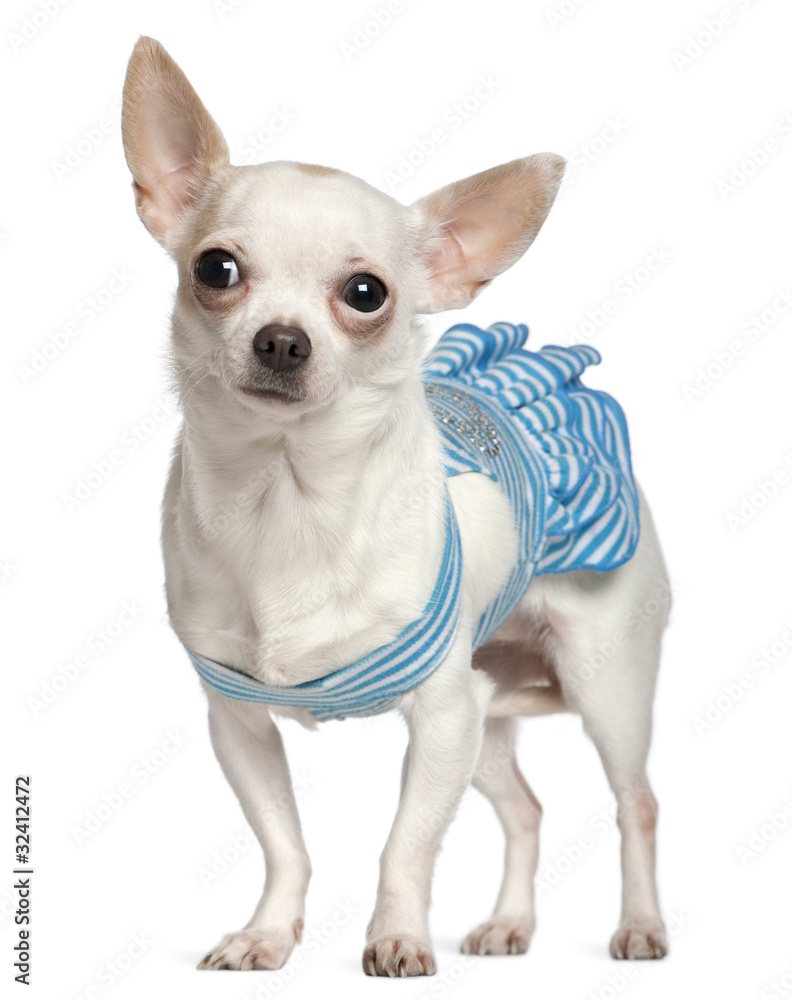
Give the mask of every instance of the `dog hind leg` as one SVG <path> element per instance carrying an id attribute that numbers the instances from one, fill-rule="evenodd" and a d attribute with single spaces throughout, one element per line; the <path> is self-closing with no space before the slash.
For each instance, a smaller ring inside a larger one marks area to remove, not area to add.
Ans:
<path id="1" fill-rule="evenodd" d="M 554 666 L 567 704 L 581 715 L 585 731 L 595 744 L 617 803 L 617 821 L 621 836 L 621 860 L 623 884 L 621 921 L 609 947 L 614 959 L 662 958 L 667 952 L 666 934 L 659 907 L 655 870 L 655 836 L 658 807 L 645 773 L 652 732 L 652 708 L 663 631 L 670 606 L 671 590 L 648 508 L 641 500 L 642 533 L 636 552 L 631 561 L 605 574 L 587 570 L 540 578 L 531 586 L 533 611 L 541 609 L 553 629 L 556 645 Z"/>
<path id="2" fill-rule="evenodd" d="M 507 718 L 488 718 L 486 725 L 484 741 L 473 780 L 475 787 L 490 800 L 502 825 L 506 839 L 503 880 L 492 916 L 469 933 L 460 947 L 464 954 L 491 955 L 526 953 L 535 927 L 534 880 L 538 862 L 538 836 L 542 809 L 518 767 L 515 755 L 515 740 L 516 720 Z"/>

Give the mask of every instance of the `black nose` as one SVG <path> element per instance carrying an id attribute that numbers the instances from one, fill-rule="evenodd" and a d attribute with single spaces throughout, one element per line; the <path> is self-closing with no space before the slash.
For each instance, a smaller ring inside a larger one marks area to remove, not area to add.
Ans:
<path id="1" fill-rule="evenodd" d="M 276 371 L 280 371 L 293 368 L 304 362 L 311 352 L 311 342 L 306 333 L 298 328 L 274 324 L 262 327 L 253 338 L 254 351 L 260 362 Z"/>

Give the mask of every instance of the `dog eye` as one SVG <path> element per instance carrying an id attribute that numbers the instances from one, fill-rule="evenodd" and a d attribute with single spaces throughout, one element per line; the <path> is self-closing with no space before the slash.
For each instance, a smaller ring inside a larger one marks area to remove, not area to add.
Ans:
<path id="1" fill-rule="evenodd" d="M 342 297 L 345 302 L 357 311 L 366 312 L 373 312 L 381 307 L 387 296 L 386 288 L 377 278 L 367 274 L 360 274 L 350 279 L 345 288 Z"/>
<path id="2" fill-rule="evenodd" d="M 202 283 L 213 288 L 224 288 L 232 286 L 240 280 L 238 267 L 236 262 L 230 254 L 222 250 L 211 250 L 204 253 L 199 259 L 196 266 L 196 275 Z"/>

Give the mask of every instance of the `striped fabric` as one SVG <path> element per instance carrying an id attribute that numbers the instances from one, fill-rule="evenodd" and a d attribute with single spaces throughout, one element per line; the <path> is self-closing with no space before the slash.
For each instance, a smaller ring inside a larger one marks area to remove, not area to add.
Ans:
<path id="1" fill-rule="evenodd" d="M 639 533 L 638 500 L 631 470 L 628 431 L 622 410 L 608 394 L 583 387 L 579 378 L 587 366 L 600 362 L 599 352 L 588 346 L 561 347 L 548 346 L 535 353 L 522 349 L 528 337 L 527 326 L 498 323 L 485 330 L 463 323 L 448 329 L 428 358 L 425 373 L 429 402 L 442 431 L 446 450 L 446 476 L 478 471 L 497 481 L 511 503 L 519 535 L 519 557 L 504 588 L 479 621 L 473 640 L 476 649 L 512 614 L 534 575 L 586 568 L 608 571 L 628 560 L 634 553 Z"/>
<path id="2" fill-rule="evenodd" d="M 420 617 L 413 622 L 394 640 L 354 663 L 319 679 L 292 686 L 268 686 L 244 673 L 201 656 L 185 647 L 194 667 L 205 682 L 228 697 L 238 700 L 306 708 L 319 720 L 378 714 L 388 710 L 396 697 L 421 683 L 443 662 L 455 637 L 459 621 L 462 560 L 460 536 L 450 500 L 446 491 L 446 533 L 443 557 L 434 590 Z"/>
<path id="3" fill-rule="evenodd" d="M 477 471 L 498 482 L 512 506 L 519 537 L 518 559 L 505 586 L 477 623 L 473 648 L 480 646 L 513 612 L 535 575 L 587 568 L 610 570 L 631 558 L 639 535 L 638 500 L 631 470 L 628 433 L 621 407 L 605 393 L 585 388 L 578 379 L 588 365 L 600 363 L 599 353 L 589 346 L 562 347 L 548 346 L 535 353 L 522 350 L 528 335 L 527 326 L 498 323 L 485 330 L 462 323 L 447 330 L 426 361 L 424 375 L 428 402 L 444 438 L 446 477 Z M 350 665 L 319 679 L 294 686 L 268 686 L 244 673 L 186 650 L 202 680 L 232 699 L 305 708 L 320 720 L 377 714 L 389 710 L 398 696 L 421 683 L 443 662 L 454 639 L 459 621 L 462 556 L 458 529 L 450 499 L 446 495 L 446 536 L 443 558 L 434 591 L 421 616 L 390 643 Z"/>

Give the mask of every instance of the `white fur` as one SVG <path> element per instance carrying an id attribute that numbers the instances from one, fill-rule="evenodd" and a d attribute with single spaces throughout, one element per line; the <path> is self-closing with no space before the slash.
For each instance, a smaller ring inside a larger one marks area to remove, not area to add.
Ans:
<path id="1" fill-rule="evenodd" d="M 173 358 L 185 418 L 164 500 L 163 538 L 170 617 L 178 636 L 200 654 L 233 665 L 270 684 L 294 684 L 323 676 L 391 640 L 419 614 L 435 582 L 444 540 L 442 457 L 439 435 L 423 394 L 419 364 L 426 345 L 416 313 L 467 303 L 482 286 L 521 255 L 544 220 L 560 181 L 563 161 L 545 153 L 449 187 L 409 209 L 346 174 L 281 163 L 239 169 L 228 165 L 221 135 L 179 70 L 157 43 L 142 39 L 132 57 L 125 93 L 124 137 L 142 219 L 178 262 L 180 283 L 173 319 Z M 624 916 L 610 948 L 615 957 L 655 957 L 666 951 L 654 880 L 654 801 L 644 775 L 663 615 L 639 629 L 595 675 L 581 683 L 578 669 L 666 579 L 645 501 L 640 545 L 632 561 L 607 575 L 584 571 L 535 579 L 517 611 L 471 662 L 470 628 L 504 582 L 517 548 L 509 504 L 490 479 L 470 473 L 449 481 L 464 553 L 463 622 L 448 658 L 427 682 L 399 699 L 410 732 L 399 809 L 381 860 L 381 878 L 364 957 L 364 970 L 377 975 L 414 975 L 436 970 L 427 925 L 432 868 L 443 835 L 470 780 L 492 800 L 508 836 L 504 882 L 493 917 L 470 934 L 462 949 L 479 954 L 526 950 L 534 927 L 533 890 L 540 808 L 505 745 L 513 743 L 513 715 L 577 710 L 599 751 L 618 802 L 623 844 Z M 295 808 L 271 810 L 269 803 L 289 799 L 290 778 L 273 708 L 231 701 L 207 688 L 212 740 L 217 756 L 266 855 L 267 879 L 261 902 L 243 931 L 227 935 L 204 959 L 200 968 L 279 968 L 300 936 L 310 869 Z M 250 341 L 266 323 L 299 327 L 310 334 L 312 350 L 296 402 L 247 396 L 245 383 L 257 375 Z M 351 270 L 379 274 L 395 303 L 390 321 L 376 334 L 357 338 L 333 295 L 334 282 Z M 236 248 L 246 273 L 245 294 L 233 309 L 206 308 L 192 289 L 192 267 L 198 253 L 217 246 Z M 174 148 L 161 124 L 174 115 L 183 125 Z M 507 650 L 519 667 L 497 675 L 496 664 Z M 311 726 L 308 712 L 283 709 Z"/>

